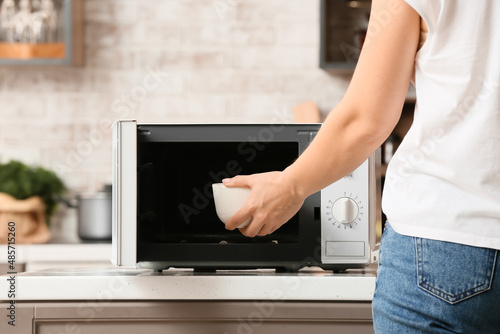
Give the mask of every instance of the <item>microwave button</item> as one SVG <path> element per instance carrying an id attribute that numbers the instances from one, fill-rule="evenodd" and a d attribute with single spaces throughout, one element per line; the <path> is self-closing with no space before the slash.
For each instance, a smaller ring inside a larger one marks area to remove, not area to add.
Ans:
<path id="1" fill-rule="evenodd" d="M 359 242 L 353 241 L 354 242 L 338 241 L 326 241 L 326 256 L 339 257 L 365 257 L 365 243 L 360 241 Z"/>

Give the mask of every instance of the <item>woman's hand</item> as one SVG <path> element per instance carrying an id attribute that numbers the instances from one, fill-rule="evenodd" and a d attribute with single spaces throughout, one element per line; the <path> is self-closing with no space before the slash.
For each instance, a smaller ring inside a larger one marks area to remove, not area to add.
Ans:
<path id="1" fill-rule="evenodd" d="M 226 224 L 226 229 L 233 230 L 250 217 L 253 218 L 248 226 L 240 229 L 241 233 L 249 237 L 270 235 L 296 214 L 303 204 L 305 197 L 299 194 L 296 188 L 291 180 L 286 178 L 283 172 L 269 172 L 260 174 L 246 175 L 241 175 L 228 179 L 223 180 L 224 185 L 228 187 L 247 187 L 251 189 L 250 195 L 247 201 L 244 205 Z"/>

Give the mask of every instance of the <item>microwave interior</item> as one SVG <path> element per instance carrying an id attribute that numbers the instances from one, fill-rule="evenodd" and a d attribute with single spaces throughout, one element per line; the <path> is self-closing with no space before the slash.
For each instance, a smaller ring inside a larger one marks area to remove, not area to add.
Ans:
<path id="1" fill-rule="evenodd" d="M 226 230 L 224 224 L 217 218 L 211 184 L 221 182 L 222 178 L 271 171 L 281 171 L 299 157 L 299 145 L 298 141 L 288 142 L 284 141 L 258 142 L 204 141 L 138 141 L 138 208 L 137 235 L 139 244 L 253 244 L 257 243 L 292 244 L 299 242 L 299 214 L 295 215 L 291 220 L 271 235 L 261 237 L 249 238 L 241 234 L 237 229 L 233 231 Z"/>

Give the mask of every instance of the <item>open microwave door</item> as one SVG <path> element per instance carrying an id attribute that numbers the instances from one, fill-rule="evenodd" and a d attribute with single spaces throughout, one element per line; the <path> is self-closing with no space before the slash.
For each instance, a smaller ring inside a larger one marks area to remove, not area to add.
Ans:
<path id="1" fill-rule="evenodd" d="M 135 120 L 117 120 L 113 125 L 112 197 L 112 257 L 111 261 L 115 266 L 132 268 L 136 268 L 137 262 L 137 249 L 136 251 L 137 229 L 136 221 L 137 213 L 137 124 Z"/>

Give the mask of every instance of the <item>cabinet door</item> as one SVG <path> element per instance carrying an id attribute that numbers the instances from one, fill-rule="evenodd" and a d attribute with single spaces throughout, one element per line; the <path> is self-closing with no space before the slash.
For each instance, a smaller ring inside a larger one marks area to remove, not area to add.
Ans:
<path id="1" fill-rule="evenodd" d="M 126 334 L 144 333 L 153 334 L 191 334 L 195 333 L 208 334 L 244 333 L 267 334 L 340 333 L 344 334 L 365 333 L 372 333 L 371 303 L 307 302 L 247 301 L 243 302 L 211 302 L 185 301 L 131 302 L 85 301 L 83 302 L 53 303 L 18 303 L 16 308 L 25 310 L 32 315 L 16 319 L 23 323 L 34 324 L 22 330 L 8 333 L 22 334 L 29 333 L 43 334 L 56 333 L 101 334 L 117 333 Z M 1 333 L 7 328 L 0 324 Z"/>
<path id="2" fill-rule="evenodd" d="M 320 67 L 324 69 L 353 69 L 357 62 L 365 38 L 369 15 L 371 7 L 371 0 L 359 0 L 355 1 L 345 0 L 321 0 L 320 18 Z"/>
<path id="3" fill-rule="evenodd" d="M 228 333 L 281 334 L 302 334 L 306 333 L 325 334 L 344 334 L 373 333 L 372 325 L 370 323 L 348 322 L 310 322 L 303 319 L 299 321 L 272 321 L 268 320 L 263 322 L 248 323 L 228 320 L 226 321 L 213 321 L 209 320 L 193 321 L 142 321 L 107 321 L 86 323 L 76 322 L 69 324 L 49 322 L 45 323 L 36 323 L 35 334 L 67 333 L 92 334 L 107 334 L 111 333 L 130 334 L 144 333 L 153 334 L 224 334 Z"/>

